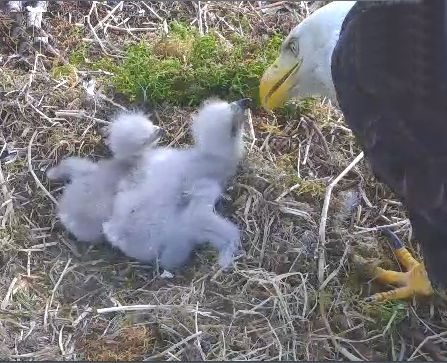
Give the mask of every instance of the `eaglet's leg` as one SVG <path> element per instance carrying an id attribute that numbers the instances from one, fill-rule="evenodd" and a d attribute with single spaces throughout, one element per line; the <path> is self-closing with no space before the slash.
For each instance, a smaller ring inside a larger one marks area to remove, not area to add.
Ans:
<path id="1" fill-rule="evenodd" d="M 406 299 L 415 296 L 429 296 L 433 294 L 433 290 L 425 268 L 423 263 L 417 261 L 413 257 L 394 233 L 388 230 L 384 232 L 390 237 L 393 242 L 393 246 L 395 254 L 399 262 L 407 272 L 399 272 L 387 270 L 379 267 L 375 267 L 374 277 L 377 281 L 383 284 L 389 284 L 398 286 L 398 288 L 385 292 L 375 294 L 368 298 L 369 301 L 382 301 L 402 299 Z"/>

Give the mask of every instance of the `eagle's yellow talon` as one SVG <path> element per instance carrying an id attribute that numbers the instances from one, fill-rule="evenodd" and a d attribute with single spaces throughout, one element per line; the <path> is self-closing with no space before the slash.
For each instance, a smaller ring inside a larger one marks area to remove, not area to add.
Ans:
<path id="1" fill-rule="evenodd" d="M 417 266 L 421 264 L 410 254 L 410 253 L 405 247 L 401 247 L 394 250 L 394 252 L 400 264 L 408 271 Z"/>
<path id="2" fill-rule="evenodd" d="M 391 284 L 399 286 L 405 286 L 405 285 L 407 281 L 407 277 L 405 273 L 401 272 L 386 270 L 380 267 L 376 267 L 374 275 L 375 280 L 383 284 Z"/>
<path id="3" fill-rule="evenodd" d="M 376 302 L 381 301 L 385 301 L 401 299 L 406 299 L 412 296 L 412 293 L 411 288 L 407 287 L 401 287 L 399 288 L 385 292 L 377 293 L 367 298 L 367 301 L 374 301 Z"/>
<path id="4" fill-rule="evenodd" d="M 424 265 L 413 258 L 406 248 L 401 247 L 395 250 L 396 255 L 399 261 L 407 270 L 406 272 L 398 272 L 386 270 L 376 266 L 374 278 L 379 282 L 385 284 L 390 284 L 400 286 L 399 288 L 386 292 L 376 294 L 368 298 L 368 301 L 383 301 L 410 298 L 414 296 L 423 297 L 427 297 L 433 295 L 433 290 Z"/>

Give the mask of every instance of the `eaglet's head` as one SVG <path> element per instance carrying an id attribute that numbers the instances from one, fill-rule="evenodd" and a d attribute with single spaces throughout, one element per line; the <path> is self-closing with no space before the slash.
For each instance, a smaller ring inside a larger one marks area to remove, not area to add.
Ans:
<path id="1" fill-rule="evenodd" d="M 197 147 L 204 152 L 216 155 L 229 156 L 237 156 L 242 154 L 243 148 L 242 135 L 245 122 L 247 118 L 246 111 L 250 107 L 251 99 L 246 98 L 230 103 L 216 99 L 210 99 L 204 102 L 198 113 L 193 119 L 192 130 Z"/>
<path id="2" fill-rule="evenodd" d="M 121 112 L 115 116 L 109 129 L 109 133 L 107 141 L 110 148 L 115 157 L 124 160 L 139 156 L 146 147 L 154 146 L 159 139 L 163 136 L 164 130 L 158 126 L 154 125 L 148 117 L 141 112 Z"/>

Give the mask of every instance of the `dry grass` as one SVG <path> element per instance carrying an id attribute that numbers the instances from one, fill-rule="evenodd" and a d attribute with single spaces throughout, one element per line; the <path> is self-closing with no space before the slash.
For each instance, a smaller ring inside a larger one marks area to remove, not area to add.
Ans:
<path id="1" fill-rule="evenodd" d="M 189 268 L 171 280 L 161 279 L 156 268 L 131 261 L 104 245 L 88 249 L 72 240 L 56 222 L 53 199 L 60 191 L 60 186 L 48 183 L 43 171 L 66 154 L 77 154 L 101 157 L 106 154 L 101 135 L 102 121 L 117 110 L 117 105 L 132 106 L 115 96 L 96 71 L 91 73 L 106 97 L 89 98 L 81 84 L 85 73 L 74 70 L 69 76 L 56 80 L 50 71 L 62 61 L 50 55 L 35 50 L 22 59 L 14 58 L 14 40 L 8 36 L 9 22 L 2 15 L 0 33 L 6 40 L 0 50 L 0 112 L 2 145 L 16 157 L 0 161 L 1 202 L 0 210 L 0 359 L 35 360 L 48 359 L 129 360 L 152 359 L 175 360 L 345 360 L 354 358 L 379 360 L 398 359 L 440 359 L 445 348 L 446 309 L 437 301 L 378 305 L 363 302 L 363 298 L 380 288 L 368 283 L 349 258 L 353 253 L 382 260 L 396 268 L 389 246 L 377 233 L 377 225 L 395 224 L 395 230 L 417 255 L 419 246 L 411 240 L 411 230 L 404 211 L 391 193 L 374 179 L 363 161 L 354 166 L 334 189 L 329 207 L 324 250 L 319 247 L 319 227 L 326 186 L 345 169 L 360 152 L 339 111 L 328 103 L 315 101 L 306 115 L 298 118 L 277 117 L 255 109 L 252 118 L 255 139 L 247 132 L 248 156 L 228 192 L 228 215 L 242 227 L 245 253 L 231 272 L 223 273 L 216 268 L 215 252 L 208 248 L 197 251 Z M 318 4 L 281 2 L 259 9 L 261 2 L 195 3 L 127 3 L 122 7 L 74 3 L 52 4 L 46 18 L 48 29 L 61 56 L 66 59 L 73 48 L 89 41 L 100 56 L 103 52 L 119 57 L 124 41 L 138 38 L 153 39 L 166 22 L 179 18 L 198 25 L 205 32 L 210 28 L 217 29 L 223 37 L 234 31 L 243 31 L 247 39 L 265 36 L 276 30 L 284 34 Z M 187 127 L 192 109 L 161 106 L 156 109 L 160 123 L 169 131 L 166 144 L 180 145 L 188 141 Z M 69 117 L 61 110 L 71 110 L 83 117 Z M 319 272 L 325 281 L 320 290 Z M 100 309 L 117 306 L 112 312 Z M 97 40 L 88 24 L 95 28 Z"/>

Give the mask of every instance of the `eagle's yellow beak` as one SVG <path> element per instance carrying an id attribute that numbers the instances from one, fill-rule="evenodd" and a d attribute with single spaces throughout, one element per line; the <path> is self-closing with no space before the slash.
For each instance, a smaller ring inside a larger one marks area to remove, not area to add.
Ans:
<path id="1" fill-rule="evenodd" d="M 296 81 L 294 76 L 298 72 L 301 65 L 301 61 L 297 61 L 294 57 L 295 63 L 292 62 L 292 58 L 286 59 L 280 56 L 265 72 L 261 80 L 259 89 L 261 105 L 268 110 L 272 110 L 283 105 L 291 96 L 290 91 L 293 87 Z"/>

